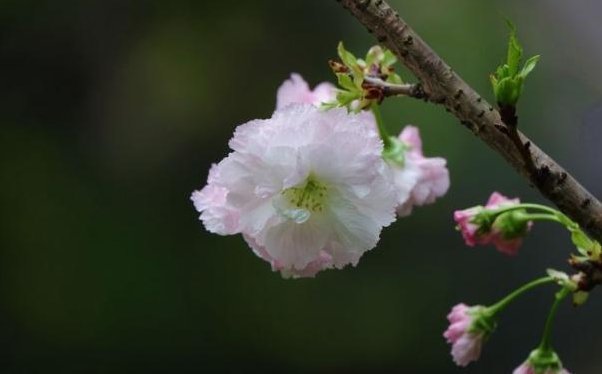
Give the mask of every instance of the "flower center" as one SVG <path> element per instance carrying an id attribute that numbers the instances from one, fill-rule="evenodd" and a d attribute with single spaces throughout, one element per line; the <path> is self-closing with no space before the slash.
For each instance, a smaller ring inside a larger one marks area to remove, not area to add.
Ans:
<path id="1" fill-rule="evenodd" d="M 313 213 L 322 211 L 327 195 L 327 187 L 317 181 L 311 176 L 309 176 L 304 185 L 288 188 L 282 192 L 283 196 L 287 199 L 290 204 L 300 209 L 304 209 Z"/>

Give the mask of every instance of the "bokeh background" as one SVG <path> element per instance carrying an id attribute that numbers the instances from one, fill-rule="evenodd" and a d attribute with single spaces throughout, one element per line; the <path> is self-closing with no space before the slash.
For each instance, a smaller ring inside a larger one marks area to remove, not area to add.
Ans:
<path id="1" fill-rule="evenodd" d="M 337 2 L 320 0 L 256 1 L 131 0 L 59 1 L 2 0 L 0 12 L 0 373 L 202 372 L 441 373 L 509 373 L 537 343 L 553 293 L 552 287 L 538 289 L 511 306 L 503 315 L 499 328 L 485 347 L 482 359 L 463 371 L 454 366 L 442 336 L 449 308 L 457 302 L 490 303 L 551 267 L 563 269 L 571 247 L 566 233 L 551 225 L 537 224 L 518 257 L 508 258 L 490 248 L 465 248 L 451 220 L 452 210 L 484 202 L 493 189 L 534 202 L 544 201 L 496 155 L 440 108 L 416 101 L 397 99 L 384 103 L 385 120 L 396 132 L 409 122 L 421 127 L 427 155 L 447 157 L 451 173 L 452 189 L 437 204 L 419 209 L 383 232 L 379 247 L 365 255 L 357 268 L 320 273 L 316 279 L 284 280 L 250 252 L 240 236 L 220 237 L 204 231 L 188 197 L 204 184 L 209 166 L 228 153 L 227 142 L 236 126 L 251 119 L 269 117 L 274 108 L 276 89 L 292 71 L 301 73 L 312 85 L 332 78 L 327 63 L 340 39 L 360 55 L 375 41 Z M 520 107 L 521 127 L 597 195 L 602 196 L 601 144 L 602 140 L 602 28 L 599 1 L 392 0 L 403 17 L 470 83 L 489 98 L 488 75 L 504 57 L 507 33 L 504 17 L 514 20 L 528 55 L 542 54 L 541 63 L 529 79 Z M 597 293 L 579 310 L 563 304 L 555 328 L 555 344 L 567 367 L 578 373 L 602 373 L 601 297 Z"/>

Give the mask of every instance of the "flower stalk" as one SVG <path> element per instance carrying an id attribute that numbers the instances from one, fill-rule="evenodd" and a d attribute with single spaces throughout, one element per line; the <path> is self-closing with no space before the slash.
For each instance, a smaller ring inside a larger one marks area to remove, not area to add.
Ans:
<path id="1" fill-rule="evenodd" d="M 545 284 L 554 282 L 556 280 L 549 276 L 536 279 L 520 287 L 499 301 L 488 308 L 490 313 L 494 316 L 504 309 L 512 302 L 517 298 L 528 291 L 537 287 Z"/>
<path id="2" fill-rule="evenodd" d="M 563 299 L 568 296 L 571 292 L 566 286 L 559 291 L 555 294 L 555 298 L 545 322 L 542 339 L 538 348 L 542 351 L 547 352 L 552 351 L 551 338 L 551 334 L 554 320 L 559 306 Z"/>

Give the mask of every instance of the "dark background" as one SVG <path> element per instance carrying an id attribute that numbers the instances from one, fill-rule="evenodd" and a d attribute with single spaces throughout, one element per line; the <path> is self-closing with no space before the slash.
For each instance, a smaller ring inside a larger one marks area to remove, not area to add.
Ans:
<path id="1" fill-rule="evenodd" d="M 204 184 L 210 164 L 224 158 L 234 127 L 251 119 L 268 117 L 274 109 L 276 88 L 293 71 L 301 73 L 312 85 L 332 78 L 327 64 L 340 40 L 359 55 L 375 41 L 336 1 L 303 0 L 277 1 L 75 1 L 2 0 L 0 10 L 0 371 L 8 373 L 275 371 L 345 373 L 507 373 L 523 361 L 537 343 L 553 293 L 552 286 L 537 290 L 509 307 L 479 361 L 463 371 L 454 366 L 442 336 L 449 307 L 460 301 L 489 304 L 550 267 L 562 269 L 571 248 L 567 233 L 547 223 L 537 224 L 518 257 L 509 258 L 490 248 L 466 248 L 451 219 L 452 210 L 484 202 L 493 189 L 534 202 L 544 202 L 511 168 L 440 108 L 412 100 L 391 100 L 384 105 L 385 120 L 396 131 L 409 122 L 420 126 L 427 154 L 447 157 L 452 181 L 450 192 L 436 204 L 419 210 L 384 231 L 379 246 L 364 256 L 357 268 L 320 273 L 316 279 L 284 280 L 250 252 L 240 236 L 221 237 L 205 232 L 188 196 Z M 522 128 L 597 195 L 601 197 L 602 43 L 601 5 L 596 0 L 578 1 L 393 0 L 394 7 L 471 84 L 490 99 L 489 74 L 504 57 L 507 33 L 504 17 L 514 20 L 528 55 L 542 54 L 541 63 L 529 79 L 519 109 Z M 601 297 L 596 292 L 582 309 L 563 304 L 555 328 L 555 345 L 568 369 L 579 374 L 602 372 Z"/>

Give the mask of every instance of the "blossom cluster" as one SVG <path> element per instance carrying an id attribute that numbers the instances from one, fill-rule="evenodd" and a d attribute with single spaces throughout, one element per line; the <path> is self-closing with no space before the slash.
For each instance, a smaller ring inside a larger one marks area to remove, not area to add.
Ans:
<path id="1" fill-rule="evenodd" d="M 466 244 L 470 246 L 492 244 L 501 252 L 510 255 L 515 255 L 522 243 L 523 238 L 532 225 L 532 221 L 516 219 L 515 210 L 496 215 L 496 210 L 506 207 L 512 208 L 521 202 L 518 198 L 511 199 L 497 192 L 493 192 L 485 206 L 478 206 L 454 212 L 454 218 L 461 232 Z"/>
<path id="2" fill-rule="evenodd" d="M 516 374 L 569 374 L 551 345 L 551 322 L 554 318 L 558 305 L 567 296 L 573 292 L 573 305 L 582 305 L 587 298 L 588 293 L 580 288 L 587 283 L 582 281 L 586 275 L 582 273 L 572 277 L 560 271 L 548 269 L 548 276 L 534 280 L 520 287 L 498 302 L 490 306 L 468 306 L 462 302 L 453 307 L 448 316 L 449 325 L 443 336 L 451 346 L 451 352 L 454 362 L 461 367 L 479 359 L 483 344 L 489 337 L 497 325 L 497 314 L 516 298 L 527 291 L 542 284 L 557 283 L 562 289 L 555 294 L 555 299 L 545 324 L 540 345 L 530 353 L 527 359 L 512 372 Z M 589 238 L 573 221 L 557 210 L 542 205 L 521 203 L 518 198 L 510 199 L 495 191 L 484 206 L 480 205 L 454 212 L 454 219 L 465 242 L 468 246 L 493 244 L 499 252 L 509 255 L 516 255 L 525 235 L 529 232 L 535 220 L 558 222 L 571 232 L 571 239 L 582 256 L 572 256 L 571 262 L 578 263 L 598 264 L 601 257 L 602 249 L 599 243 Z"/>
<path id="3" fill-rule="evenodd" d="M 450 324 L 443 336 L 452 346 L 451 352 L 454 362 L 459 366 L 465 367 L 470 363 L 479 359 L 483 344 L 489 337 L 496 327 L 496 318 L 494 309 L 479 305 L 471 307 L 461 303 L 453 307 L 447 317 Z M 514 370 L 512 374 L 571 374 L 563 366 L 558 356 L 553 350 L 538 348 L 531 353 L 528 359 Z"/>
<path id="4" fill-rule="evenodd" d="M 220 235 L 241 234 L 256 255 L 270 263 L 273 270 L 280 271 L 284 277 L 312 277 L 321 270 L 356 265 L 363 253 L 375 247 L 382 229 L 401 216 L 409 215 L 414 207 L 432 203 L 448 191 L 449 177 L 445 159 L 424 157 L 419 130 L 408 125 L 397 138 L 403 146 L 403 163 L 394 162 L 383 157 L 383 141 L 379 135 L 373 115 L 369 112 L 354 114 L 342 108 L 323 109 L 320 104 L 336 99 L 335 86 L 324 82 L 312 90 L 299 74 L 293 74 L 278 89 L 275 110 L 270 119 L 254 120 L 238 126 L 229 144 L 232 152 L 210 170 L 206 186 L 192 194 L 191 198 L 206 229 Z"/>

